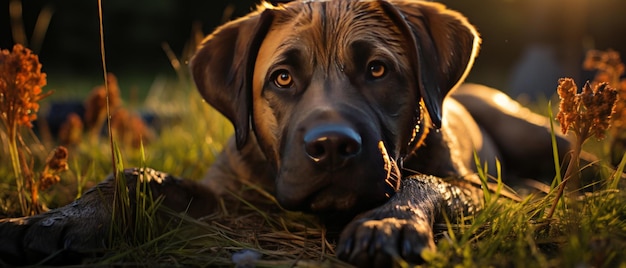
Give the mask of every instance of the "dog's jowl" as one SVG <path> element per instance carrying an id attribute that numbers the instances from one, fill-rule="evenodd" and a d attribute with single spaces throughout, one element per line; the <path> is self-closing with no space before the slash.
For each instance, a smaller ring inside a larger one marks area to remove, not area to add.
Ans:
<path id="1" fill-rule="evenodd" d="M 479 180 L 475 174 L 474 152 L 484 161 L 493 162 L 498 158 L 504 169 L 504 178 L 529 177 L 539 178 L 553 176 L 550 133 L 546 120 L 531 113 L 514 112 L 495 100 L 505 98 L 502 93 L 486 87 L 462 83 L 476 56 L 480 41 L 477 32 L 463 16 L 436 3 L 408 0 L 371 1 L 343 0 L 311 1 L 265 4 L 246 16 L 223 25 L 206 38 L 191 61 L 190 68 L 202 97 L 232 122 L 236 133 L 209 171 L 201 186 L 155 172 L 149 173 L 163 178 L 150 182 L 157 192 L 165 196 L 165 205 L 198 216 L 211 213 L 216 196 L 238 188 L 242 181 L 251 181 L 269 189 L 284 208 L 316 214 L 328 223 L 343 225 L 336 252 L 341 259 L 359 266 L 389 266 L 395 258 L 418 264 L 423 250 L 434 250 L 433 225 L 447 214 L 449 219 L 479 210 L 482 198 Z M 110 178 L 70 206 L 29 218 L 6 220 L 0 225 L 0 252 L 18 262 L 23 262 L 30 251 L 44 256 L 63 246 L 76 251 L 101 245 L 101 239 L 110 216 L 102 207 L 113 196 Z M 57 230 L 43 229 L 43 224 L 53 216 L 59 219 Z M 558 137 L 563 153 L 569 144 L 564 138 Z M 132 185 L 138 173 L 127 171 Z M 517 130 L 503 132 L 502 126 Z"/>

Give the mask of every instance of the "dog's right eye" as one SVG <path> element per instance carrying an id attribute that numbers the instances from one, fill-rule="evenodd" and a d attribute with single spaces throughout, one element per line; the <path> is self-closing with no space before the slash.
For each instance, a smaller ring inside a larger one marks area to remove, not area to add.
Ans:
<path id="1" fill-rule="evenodd" d="M 379 61 L 372 61 L 368 66 L 369 77 L 373 79 L 375 79 L 382 78 L 386 73 L 386 68 L 385 64 Z"/>
<path id="2" fill-rule="evenodd" d="M 293 84 L 293 78 L 290 73 L 286 70 L 277 70 L 272 76 L 273 81 L 276 86 L 280 88 L 288 88 L 292 86 Z"/>

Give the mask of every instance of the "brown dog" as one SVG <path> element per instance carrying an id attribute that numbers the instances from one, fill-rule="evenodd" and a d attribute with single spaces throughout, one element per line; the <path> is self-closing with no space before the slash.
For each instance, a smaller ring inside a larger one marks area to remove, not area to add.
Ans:
<path id="1" fill-rule="evenodd" d="M 410 262 L 420 262 L 422 250 L 435 248 L 432 227 L 445 213 L 454 218 L 460 213 L 474 213 L 481 205 L 480 182 L 475 174 L 474 151 L 485 161 L 493 162 L 497 158 L 504 164 L 505 178 L 553 176 L 551 144 L 547 121 L 527 111 L 498 91 L 477 85 L 463 85 L 456 89 L 466 75 L 478 50 L 479 38 L 475 30 L 461 15 L 438 4 L 411 0 L 370 1 L 344 0 L 294 1 L 280 6 L 263 5 L 247 16 L 222 26 L 206 39 L 192 60 L 191 67 L 195 81 L 203 97 L 234 124 L 236 134 L 209 172 L 205 181 L 208 189 L 194 189 L 192 182 L 182 182 L 168 177 L 151 183 L 157 193 L 166 194 L 166 205 L 183 209 L 192 198 L 195 202 L 190 211 L 194 216 L 207 213 L 203 199 L 238 187 L 240 181 L 256 181 L 271 190 L 284 208 L 318 214 L 328 222 L 344 225 L 337 249 L 339 257 L 358 266 L 388 266 L 394 258 L 402 258 Z M 0 252 L 17 260 L 28 252 L 53 252 L 60 245 L 77 249 L 94 246 L 100 240 L 79 240 L 81 234 L 102 232 L 96 225 L 110 219 L 109 214 L 97 210 L 103 201 L 91 192 L 71 206 L 38 216 L 5 222 L 0 231 Z M 63 220 L 55 223 L 63 232 L 46 232 L 44 225 L 55 217 Z M 98 191 L 111 199 L 111 181 L 100 184 Z M 41 234 L 54 237 L 55 244 L 42 243 Z M 569 145 L 566 140 L 558 138 L 563 153 Z M 22 241 L 13 247 L 3 241 Z M 129 170 L 129 179 L 138 177 Z M 21 228 L 19 234 L 7 231 Z M 88 208 L 89 214 L 75 207 Z"/>

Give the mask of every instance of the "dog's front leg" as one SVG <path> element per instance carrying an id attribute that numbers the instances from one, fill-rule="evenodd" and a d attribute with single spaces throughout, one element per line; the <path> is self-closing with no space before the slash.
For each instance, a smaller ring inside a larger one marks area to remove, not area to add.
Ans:
<path id="1" fill-rule="evenodd" d="M 458 187 L 436 177 L 423 175 L 416 175 L 403 179 L 400 190 L 385 204 L 377 208 L 364 213 L 353 220 L 342 232 L 337 249 L 337 255 L 342 259 L 360 267 L 388 267 L 397 260 L 402 259 L 410 263 L 417 263 L 422 262 L 421 251 L 435 249 L 433 229 L 433 224 L 442 218 L 443 213 L 449 214 L 453 220 L 461 213 L 473 213 L 480 207 L 480 191 L 465 187 Z"/>
<path id="2" fill-rule="evenodd" d="M 88 191 L 80 198 L 68 205 L 34 216 L 0 220 L 0 265 L 5 264 L 21 265 L 38 263 L 48 258 L 47 264 L 72 264 L 79 263 L 83 257 L 101 252 L 109 246 L 108 236 L 112 220 L 113 202 L 115 194 L 115 179 L 110 175 L 107 179 Z M 124 173 L 130 202 L 128 211 L 135 212 L 136 188 L 145 186 L 149 187 L 153 198 L 163 197 L 162 205 L 178 212 L 185 212 L 191 216 L 197 217 L 210 213 L 216 203 L 213 199 L 214 195 L 205 188 L 193 181 L 180 179 L 151 169 L 126 169 Z M 130 215 L 132 221 L 136 215 Z"/>

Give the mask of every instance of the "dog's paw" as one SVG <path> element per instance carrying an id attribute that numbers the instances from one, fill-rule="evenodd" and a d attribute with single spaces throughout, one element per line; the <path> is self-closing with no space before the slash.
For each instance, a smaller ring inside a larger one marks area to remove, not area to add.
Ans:
<path id="1" fill-rule="evenodd" d="M 435 246 L 432 228 L 432 222 L 419 211 L 403 211 L 395 209 L 381 208 L 368 212 L 351 222 L 342 232 L 336 253 L 339 258 L 359 267 L 389 267 L 398 262 L 419 263 L 423 262 L 421 254 L 424 250 L 434 250 Z"/>
<path id="2" fill-rule="evenodd" d="M 64 207 L 41 214 L 29 217 L 0 220 L 0 259 L 7 264 L 21 265 L 28 264 L 35 264 L 41 262 L 48 264 L 75 264 L 80 262 L 83 256 L 90 255 L 105 248 L 105 236 L 109 230 L 110 215 L 109 210 L 101 207 L 99 203 L 87 203 L 80 201 L 76 201 Z"/>
<path id="3" fill-rule="evenodd" d="M 41 262 L 45 264 L 74 264 L 80 262 L 83 257 L 88 257 L 103 251 L 109 243 L 108 238 L 112 221 L 112 208 L 115 191 L 115 180 L 111 174 L 107 179 L 88 191 L 80 198 L 68 205 L 38 215 L 20 218 L 0 220 L 0 267 L 3 263 L 12 264 L 35 264 Z M 126 180 L 131 209 L 127 211 L 135 211 L 136 195 L 136 186 L 143 188 L 145 184 L 136 181 L 146 182 L 151 192 L 148 196 L 163 198 L 162 205 L 175 212 L 186 212 L 189 216 L 197 217 L 205 215 L 211 212 L 215 202 L 211 193 L 192 181 L 184 180 L 150 169 L 126 169 L 124 173 Z"/>
<path id="4" fill-rule="evenodd" d="M 34 264 L 59 265 L 76 264 L 81 262 L 84 257 L 91 256 L 103 251 L 107 245 L 106 240 L 111 224 L 111 208 L 114 192 L 114 176 L 110 176 L 95 187 L 86 192 L 82 197 L 67 205 L 41 214 L 20 218 L 0 219 L 0 264 L 25 265 Z M 133 178 L 128 170 L 127 178 Z"/>

